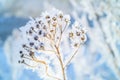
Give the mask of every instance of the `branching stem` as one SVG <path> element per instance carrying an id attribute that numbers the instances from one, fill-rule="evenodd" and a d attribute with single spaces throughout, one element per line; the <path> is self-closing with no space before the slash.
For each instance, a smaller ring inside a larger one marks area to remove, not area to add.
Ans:
<path id="1" fill-rule="evenodd" d="M 60 54 L 59 48 L 55 45 L 56 51 L 57 49 L 57 54 L 59 55 L 58 59 L 59 59 L 62 71 L 63 79 L 64 80 L 66 80 L 66 76 L 64 66 L 61 55 Z"/>

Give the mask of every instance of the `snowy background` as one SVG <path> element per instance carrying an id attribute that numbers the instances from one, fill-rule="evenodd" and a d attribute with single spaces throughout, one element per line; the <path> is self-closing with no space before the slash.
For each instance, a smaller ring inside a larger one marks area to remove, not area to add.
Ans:
<path id="1" fill-rule="evenodd" d="M 49 10 L 53 7 L 55 7 L 61 10 L 65 13 L 71 14 L 72 18 L 72 22 L 76 20 L 80 21 L 80 23 L 88 29 L 88 34 L 87 32 L 88 39 L 84 46 L 80 47 L 80 52 L 73 61 L 70 65 L 67 70 L 67 73 L 69 80 L 120 80 L 120 0 L 43 0 L 0 0 L 0 80 L 41 80 L 38 75 L 37 73 L 33 72 L 30 70 L 24 70 L 16 63 L 17 61 L 15 60 L 16 56 L 15 51 L 12 44 L 14 43 L 15 37 L 13 36 L 16 36 L 15 28 L 19 28 L 21 26 L 25 25 L 27 21 L 28 21 L 30 16 L 33 17 L 39 16 L 41 13 L 41 11 Z"/>

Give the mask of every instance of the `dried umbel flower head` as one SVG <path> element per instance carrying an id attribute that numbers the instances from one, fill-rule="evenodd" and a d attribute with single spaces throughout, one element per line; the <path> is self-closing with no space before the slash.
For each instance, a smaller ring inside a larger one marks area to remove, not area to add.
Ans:
<path id="1" fill-rule="evenodd" d="M 70 30 L 69 31 L 69 38 L 72 43 L 72 47 L 77 47 L 81 44 L 83 44 L 86 40 L 87 39 L 86 36 L 86 31 L 88 31 L 84 28 L 79 26 L 81 25 L 77 22 L 76 22 L 72 25 L 72 29 Z"/>
<path id="2" fill-rule="evenodd" d="M 43 74 L 42 75 L 49 77 L 59 80 L 64 80 L 68 79 L 66 77 L 65 69 L 72 59 L 77 52 L 77 51 L 81 44 L 85 42 L 86 40 L 86 30 L 80 26 L 78 22 L 76 22 L 71 26 L 73 27 L 68 27 L 70 23 L 70 16 L 65 14 L 63 14 L 63 12 L 56 9 L 52 9 L 51 11 L 47 12 L 43 12 L 41 16 L 37 18 L 33 19 L 32 19 L 24 26 L 20 28 L 21 33 L 23 37 L 22 36 L 20 48 L 19 54 L 20 52 L 20 58 L 22 58 L 18 62 L 26 65 L 31 69 L 32 69 L 40 73 L 43 73 L 39 71 L 41 70 L 45 70 Z M 64 43 L 64 39 L 65 41 L 67 40 L 69 44 L 73 47 L 69 47 L 71 48 L 74 47 L 76 51 L 75 51 L 65 64 L 65 61 L 63 60 L 64 56 L 64 52 L 61 51 L 62 43 Z M 51 65 L 49 64 L 51 64 L 57 67 L 56 70 L 58 71 L 54 72 L 54 70 L 49 71 Z M 42 68 L 43 65 L 44 67 L 44 69 L 40 69 Z M 67 37 L 62 37 L 65 35 Z M 61 74 L 59 75 L 57 77 L 57 74 Z M 56 74 L 56 78 L 55 76 Z"/>

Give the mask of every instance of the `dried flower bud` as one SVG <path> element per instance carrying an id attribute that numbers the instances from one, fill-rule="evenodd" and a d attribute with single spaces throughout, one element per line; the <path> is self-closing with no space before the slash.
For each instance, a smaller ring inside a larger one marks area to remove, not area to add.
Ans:
<path id="1" fill-rule="evenodd" d="M 24 54 L 21 54 L 21 58 L 25 57 L 24 56 Z"/>
<path id="2" fill-rule="evenodd" d="M 24 63 L 25 61 L 26 60 L 22 60 L 21 63 Z"/>
<path id="3" fill-rule="evenodd" d="M 41 20 L 37 22 L 39 23 L 40 24 L 41 24 Z"/>
<path id="4" fill-rule="evenodd" d="M 79 45 L 80 44 L 76 43 L 75 42 L 74 47 L 78 47 Z"/>
<path id="5" fill-rule="evenodd" d="M 29 30 L 29 34 L 32 34 L 32 32 L 33 31 Z"/>
<path id="6" fill-rule="evenodd" d="M 63 13 L 61 11 L 58 13 L 58 17 L 62 19 L 63 17 Z"/>
<path id="7" fill-rule="evenodd" d="M 34 44 L 34 42 L 30 42 L 29 45 L 32 47 Z"/>
<path id="8" fill-rule="evenodd" d="M 46 19 L 49 19 L 51 17 L 48 15 L 47 14 Z"/>
<path id="9" fill-rule="evenodd" d="M 68 22 L 70 21 L 70 16 L 69 15 L 65 15 L 67 16 L 63 16 L 65 17 L 65 21 Z"/>
<path id="10" fill-rule="evenodd" d="M 73 37 L 74 34 L 71 32 L 69 33 L 69 37 Z"/>
<path id="11" fill-rule="evenodd" d="M 42 30 L 40 30 L 39 33 L 40 36 L 42 34 Z"/>
<path id="12" fill-rule="evenodd" d="M 23 44 L 22 47 L 25 48 L 26 46 L 27 45 Z"/>
<path id="13" fill-rule="evenodd" d="M 38 36 L 34 36 L 34 40 L 38 40 Z"/>
<path id="14" fill-rule="evenodd" d="M 19 63 L 21 63 L 20 59 L 18 62 Z"/>
<path id="15" fill-rule="evenodd" d="M 54 20 L 52 21 L 56 21 L 57 20 L 56 17 L 51 18 Z"/>
<path id="16" fill-rule="evenodd" d="M 30 51 L 29 54 L 32 58 L 34 54 L 34 52 Z"/>
<path id="17" fill-rule="evenodd" d="M 39 28 L 39 24 L 38 25 L 37 23 L 36 28 Z"/>
<path id="18" fill-rule="evenodd" d="M 18 53 L 22 54 L 24 52 L 21 51 Z"/>
<path id="19" fill-rule="evenodd" d="M 79 36 L 80 36 L 80 32 L 76 32 L 76 35 Z"/>

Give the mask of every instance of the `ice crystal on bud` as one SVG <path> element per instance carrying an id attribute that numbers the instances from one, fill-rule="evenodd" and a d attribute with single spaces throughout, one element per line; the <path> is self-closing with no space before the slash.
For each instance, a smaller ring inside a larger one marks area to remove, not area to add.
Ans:
<path id="1" fill-rule="evenodd" d="M 71 42 L 73 43 L 72 46 L 75 47 L 79 47 L 77 46 L 85 42 L 86 40 L 86 29 L 81 27 L 79 23 L 77 22 L 75 22 L 72 26 L 72 28 L 69 33 L 69 37 Z"/>
<path id="2" fill-rule="evenodd" d="M 73 27 L 69 27 L 70 21 L 70 16 L 65 14 L 63 14 L 63 12 L 56 9 L 52 9 L 52 10 L 47 12 L 43 12 L 41 16 L 37 18 L 33 19 L 32 19 L 24 26 L 20 28 L 21 33 L 23 37 L 22 36 L 21 42 L 22 42 L 20 46 L 21 47 L 19 51 L 21 60 L 17 62 L 27 65 L 27 67 L 36 71 L 40 74 L 41 73 L 40 70 L 45 70 L 43 74 L 41 75 L 47 75 L 43 78 L 47 77 L 56 79 L 60 80 L 59 79 L 65 80 L 67 79 L 66 76 L 65 68 L 67 67 L 68 63 L 70 63 L 72 59 L 77 52 L 78 51 L 73 52 L 72 57 L 69 58 L 67 63 L 65 65 L 65 61 L 62 59 L 65 57 L 64 54 L 61 49 L 62 45 L 67 41 L 69 41 L 67 42 L 73 46 L 68 48 L 73 49 L 72 47 L 78 49 L 82 42 L 82 45 L 86 40 L 86 31 L 82 26 L 81 28 L 78 22 L 76 22 L 71 26 Z M 53 65 L 55 69 L 55 70 L 52 69 L 51 65 Z M 44 69 L 40 69 L 43 68 L 40 66 L 44 65 Z M 67 32 L 67 36 L 65 37 L 62 36 L 66 35 L 66 31 Z"/>

